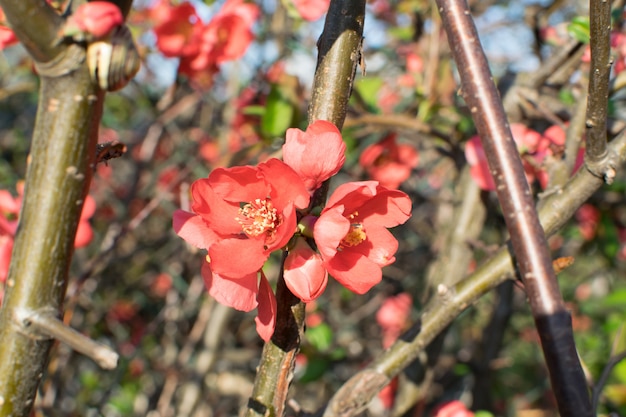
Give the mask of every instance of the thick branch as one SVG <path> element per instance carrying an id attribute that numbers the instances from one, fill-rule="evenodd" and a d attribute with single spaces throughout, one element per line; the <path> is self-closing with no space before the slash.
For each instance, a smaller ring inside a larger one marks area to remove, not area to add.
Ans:
<path id="1" fill-rule="evenodd" d="M 64 19 L 44 0 L 0 0 L 0 6 L 4 12 L 11 27 L 20 41 L 25 47 L 31 56 L 38 62 L 48 62 L 58 56 L 65 47 L 57 43 L 58 33 L 63 23 Z"/>
<path id="2" fill-rule="evenodd" d="M 496 191 L 502 208 L 521 277 L 524 283 L 535 322 L 538 330 L 560 413 L 564 416 L 586 416 L 592 414 L 584 376 L 576 353 L 569 313 L 566 311 L 551 262 L 549 249 L 535 210 L 533 198 L 525 178 L 524 170 L 497 91 L 490 74 L 488 63 L 481 47 L 477 32 L 466 2 L 462 0 L 437 0 L 439 9 L 453 54 L 460 73 L 463 95 L 470 109 L 488 159 L 489 167 L 496 184 Z"/>
<path id="3" fill-rule="evenodd" d="M 0 409 L 0 415 L 28 416 L 46 363 L 51 340 L 29 327 L 28 317 L 42 310 L 61 312 L 68 270 L 74 248 L 74 237 L 93 171 L 98 126 L 102 111 L 103 93 L 95 90 L 87 70 L 84 68 L 71 74 L 53 79 L 42 77 L 39 105 L 31 149 L 31 160 L 26 177 L 25 192 L 19 227 L 14 244 L 4 303 L 0 312 Z"/>

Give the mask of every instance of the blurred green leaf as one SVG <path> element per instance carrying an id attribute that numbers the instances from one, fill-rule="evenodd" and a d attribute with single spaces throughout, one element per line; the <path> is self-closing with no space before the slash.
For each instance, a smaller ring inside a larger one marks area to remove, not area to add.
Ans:
<path id="1" fill-rule="evenodd" d="M 333 332 L 330 326 L 326 323 L 322 323 L 318 325 L 307 329 L 306 334 L 307 339 L 318 351 L 322 352 L 328 350 L 332 343 L 333 336 Z"/>
<path id="2" fill-rule="evenodd" d="M 589 43 L 590 39 L 590 22 L 588 17 L 579 16 L 574 18 L 568 26 L 568 32 L 577 40 L 584 43 Z"/>
<path id="3" fill-rule="evenodd" d="M 360 78 L 356 81 L 354 86 L 355 90 L 358 94 L 363 102 L 371 109 L 378 109 L 378 95 L 379 91 L 383 84 L 383 80 L 378 77 L 369 77 L 365 78 Z"/>

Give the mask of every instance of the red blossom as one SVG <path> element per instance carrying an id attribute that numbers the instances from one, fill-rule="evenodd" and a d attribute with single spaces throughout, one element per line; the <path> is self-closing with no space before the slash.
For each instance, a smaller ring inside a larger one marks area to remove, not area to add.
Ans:
<path id="1" fill-rule="evenodd" d="M 294 169 L 303 180 L 309 193 L 315 190 L 326 180 L 338 172 L 345 161 L 345 151 L 346 147 L 342 139 L 341 134 L 335 125 L 327 121 L 319 120 L 308 126 L 307 130 L 304 132 L 296 128 L 287 129 L 286 136 L 286 142 L 283 148 L 283 159 L 285 163 Z"/>
<path id="2" fill-rule="evenodd" d="M 410 145 L 396 143 L 396 134 L 393 133 L 388 135 L 380 141 L 369 146 L 363 151 L 360 157 L 359 162 L 366 170 L 371 178 L 377 181 L 383 186 L 388 188 L 397 189 L 401 183 L 410 177 L 412 169 L 417 166 L 419 159 L 417 151 Z"/>
<path id="3" fill-rule="evenodd" d="M 328 274 L 324 266 L 321 258 L 309 245 L 304 238 L 298 238 L 293 248 L 290 249 L 284 265 L 284 274 L 285 282 L 290 291 L 304 302 L 311 302 L 322 294 L 326 287 L 328 279 Z"/>
<path id="4" fill-rule="evenodd" d="M 64 29 L 65 35 L 72 35 L 76 32 L 80 32 L 92 35 L 96 38 L 100 38 L 106 36 L 116 27 L 124 23 L 124 18 L 118 6 L 113 3 L 106 1 L 92 1 L 80 5 L 70 17 Z"/>
<path id="5" fill-rule="evenodd" d="M 513 123 L 510 127 L 519 151 L 522 156 L 522 161 L 527 179 L 531 185 L 536 179 L 543 189 L 547 186 L 548 176 L 544 166 L 546 158 L 558 155 L 563 149 L 565 142 L 565 133 L 560 126 L 554 125 L 541 134 L 521 124 Z M 495 190 L 495 183 L 489 171 L 487 159 L 478 136 L 474 136 L 466 142 L 465 155 L 470 167 L 470 174 L 481 189 L 491 191 Z"/>
<path id="6" fill-rule="evenodd" d="M 302 18 L 308 21 L 315 21 L 320 19 L 328 10 L 330 4 L 330 0 L 293 0 L 293 3 Z"/>
<path id="7" fill-rule="evenodd" d="M 157 39 L 156 44 L 158 49 L 167 57 L 176 57 L 195 56 L 199 51 L 199 46 L 200 40 L 204 26 L 196 12 L 195 7 L 190 3 L 186 2 L 176 6 L 171 6 L 167 0 L 158 3 L 154 8 L 158 11 L 157 15 L 159 20 L 157 25 L 153 29 Z"/>
<path id="8" fill-rule="evenodd" d="M 434 417 L 473 417 L 474 413 L 468 409 L 461 401 L 456 400 L 445 403 L 436 408 L 434 412 Z"/>
<path id="9" fill-rule="evenodd" d="M 0 51 L 8 47 L 16 44 L 19 42 L 13 31 L 9 28 L 5 26 L 0 26 Z"/>
<path id="10" fill-rule="evenodd" d="M 387 229 L 406 222 L 411 214 L 411 201 L 405 193 L 383 187 L 374 181 L 366 181 L 340 185 L 330 198 L 314 227 L 314 238 L 328 272 L 345 287 L 359 294 L 365 293 L 382 279 L 381 267 L 394 263 L 398 242 Z"/>
<path id="11" fill-rule="evenodd" d="M 383 347 L 387 348 L 397 340 L 407 324 L 411 310 L 412 304 L 412 297 L 407 293 L 400 293 L 400 294 L 386 298 L 379 309 L 376 314 L 376 321 L 382 330 L 383 336 Z"/>

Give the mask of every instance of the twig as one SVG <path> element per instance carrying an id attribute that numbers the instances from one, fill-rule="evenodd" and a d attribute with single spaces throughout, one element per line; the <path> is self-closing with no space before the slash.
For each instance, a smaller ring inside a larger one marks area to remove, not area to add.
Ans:
<path id="1" fill-rule="evenodd" d="M 535 209 L 531 192 L 525 178 L 524 170 L 497 91 L 491 76 L 487 60 L 481 47 L 477 32 L 466 2 L 462 0 L 438 0 L 437 2 L 452 51 L 460 73 L 463 96 L 469 107 L 486 154 L 490 170 L 494 179 L 499 202 L 502 208 L 521 277 L 524 283 L 530 305 L 539 335 L 559 410 L 562 416 L 592 416 L 591 408 L 584 376 L 576 352 L 571 324 L 571 318 L 565 307 L 552 266 L 549 249 Z"/>
<path id="2" fill-rule="evenodd" d="M 66 344 L 76 351 L 82 353 L 95 361 L 98 365 L 104 369 L 114 369 L 117 365 L 119 355 L 109 347 L 100 343 L 96 342 L 66 325 L 47 310 L 45 311 L 40 311 L 30 315 L 24 319 L 27 325 L 28 325 L 39 334 L 56 339 Z"/>
<path id="3" fill-rule="evenodd" d="M 609 167 L 608 172 L 605 160 L 611 156 L 607 151 L 607 113 L 609 86 L 609 77 L 611 68 L 610 45 L 611 15 L 611 1 L 590 1 L 590 29 L 591 65 L 589 79 L 586 126 L 587 126 L 587 142 L 585 158 L 588 169 L 594 174 L 611 181 L 615 174 L 614 168 Z"/>

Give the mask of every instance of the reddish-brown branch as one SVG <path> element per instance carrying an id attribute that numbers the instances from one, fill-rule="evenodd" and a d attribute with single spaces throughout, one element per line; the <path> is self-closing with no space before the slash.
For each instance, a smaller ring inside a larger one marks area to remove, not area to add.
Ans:
<path id="1" fill-rule="evenodd" d="M 498 93 L 490 73 L 488 63 L 482 49 L 475 26 L 466 2 L 462 0 L 438 0 L 437 4 L 448 36 L 448 40 L 460 73 L 463 96 L 471 112 L 483 145 L 496 186 L 496 191 L 502 208 L 521 277 L 524 282 L 535 321 L 538 330 L 560 413 L 564 416 L 585 416 L 592 415 L 590 402 L 584 377 L 575 349 L 570 316 L 565 308 L 551 263 L 549 249 L 535 209 L 533 198 L 525 178 L 524 170 Z"/>

